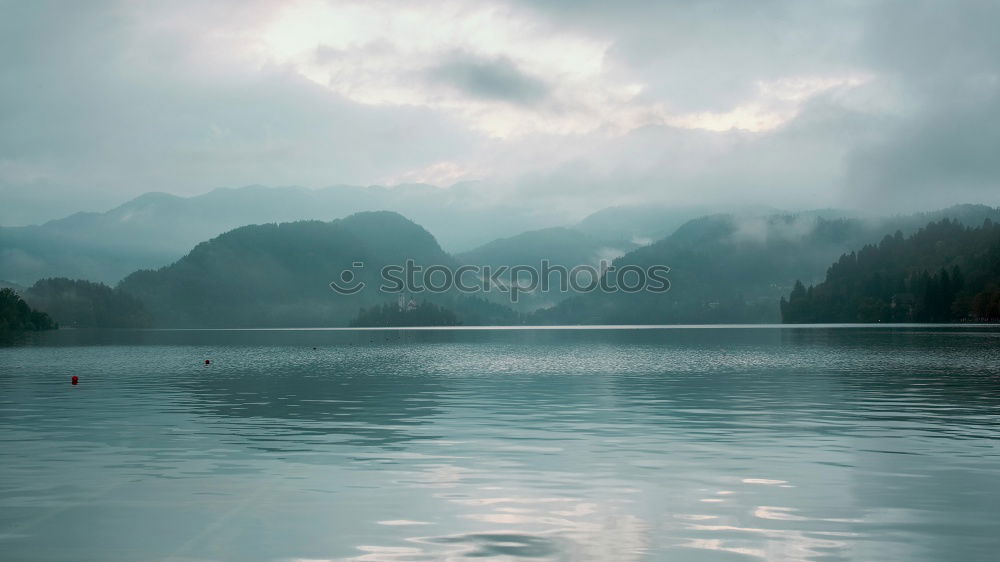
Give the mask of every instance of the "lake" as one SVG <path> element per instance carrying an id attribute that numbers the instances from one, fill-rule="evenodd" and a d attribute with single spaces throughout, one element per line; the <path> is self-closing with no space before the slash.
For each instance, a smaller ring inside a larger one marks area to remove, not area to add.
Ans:
<path id="1" fill-rule="evenodd" d="M 679 327 L 655 329 L 481 330 L 60 331 L 0 349 L 0 556 L 3 560 L 429 560 L 471 558 L 575 560 L 994 560 L 1000 543 L 1000 329 L 964 327 L 855 327 Z"/>

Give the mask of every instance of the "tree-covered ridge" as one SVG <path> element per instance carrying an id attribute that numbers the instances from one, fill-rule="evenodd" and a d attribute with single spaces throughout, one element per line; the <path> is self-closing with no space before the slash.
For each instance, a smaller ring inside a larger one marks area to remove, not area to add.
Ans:
<path id="1" fill-rule="evenodd" d="M 63 278 L 40 279 L 24 293 L 26 298 L 32 305 L 45 310 L 64 327 L 87 328 L 149 328 L 153 322 L 152 316 L 138 299 L 118 289 L 114 289 L 101 283 Z"/>
<path id="2" fill-rule="evenodd" d="M 29 331 L 35 331 L 57 329 L 57 325 L 47 313 L 32 309 L 12 288 L 1 288 L 0 293 L 0 335 Z"/>
<path id="3" fill-rule="evenodd" d="M 1000 321 L 1000 226 L 987 219 L 980 227 L 970 228 L 951 220 L 945 219 L 928 225 L 907 238 L 900 232 L 887 236 L 877 245 L 866 245 L 859 251 L 845 254 L 829 268 L 824 282 L 808 288 L 798 281 L 787 299 L 781 299 L 782 321 L 788 323 L 848 322 L 919 322 Z"/>
<path id="4" fill-rule="evenodd" d="M 455 313 L 446 308 L 424 300 L 418 302 L 411 300 L 403 302 L 387 302 L 381 305 L 361 309 L 358 314 L 349 324 L 353 327 L 397 327 L 420 326 L 456 326 L 461 324 Z"/>
<path id="5" fill-rule="evenodd" d="M 837 257 L 856 248 L 879 241 L 885 234 L 897 231 L 912 233 L 933 220 L 949 219 L 957 224 L 978 225 L 986 218 L 1000 218 L 1000 209 L 977 205 L 961 205 L 930 213 L 880 218 L 827 218 L 820 213 L 784 214 L 766 216 L 714 215 L 688 221 L 668 237 L 630 252 L 614 261 L 614 266 L 636 265 L 643 267 L 659 264 L 670 266 L 671 291 L 664 293 L 606 294 L 597 292 L 570 298 L 551 308 L 538 311 L 530 320 L 535 323 L 557 324 L 755 323 L 780 321 L 779 299 L 792 289 L 797 278 L 811 284 L 822 280 L 824 272 Z"/>
<path id="6" fill-rule="evenodd" d="M 396 293 L 379 291 L 381 267 L 413 260 L 418 266 L 444 265 L 454 270 L 459 262 L 444 252 L 429 231 L 395 212 L 365 212 L 329 222 L 312 221 L 244 226 L 202 243 L 169 267 L 134 272 L 115 289 L 66 279 L 45 281 L 21 292 L 29 304 L 51 312 L 59 323 L 83 327 L 142 327 L 151 316 L 159 327 L 345 326 L 356 316 L 360 307 L 379 306 Z M 415 290 L 419 297 L 452 311 L 462 325 L 538 323 L 543 324 L 619 324 L 776 322 L 780 320 L 779 299 L 789 294 L 797 279 L 816 284 L 836 258 L 899 229 L 906 236 L 933 221 L 948 218 L 956 224 L 980 225 L 985 217 L 1000 217 L 1000 209 L 972 205 L 951 207 L 935 213 L 874 219 L 832 218 L 820 212 L 791 215 L 712 215 L 689 221 L 669 236 L 614 260 L 615 267 L 669 265 L 671 289 L 668 293 L 574 293 L 555 290 L 522 294 L 514 311 L 507 294 L 497 289 L 473 298 L 454 290 L 439 294 Z M 557 228 L 525 233 L 484 246 L 490 257 L 478 256 L 486 265 L 551 257 L 552 263 L 586 261 L 594 250 L 593 238 L 580 238 L 574 230 Z M 349 295 L 333 292 L 328 284 L 346 272 L 354 274 L 354 281 L 367 283 L 364 292 Z M 952 291 L 955 282 L 949 265 L 946 283 L 937 266 L 928 270 L 927 286 L 938 283 Z M 969 300 L 970 311 L 990 310 L 990 293 Z M 924 315 L 938 319 L 945 315 L 932 297 Z M 910 287 L 895 300 L 896 308 L 909 306 L 908 294 L 918 294 Z M 963 264 L 959 273 L 963 284 L 968 282 L 969 272 Z M 556 305 L 528 315 L 527 311 L 546 305 Z"/>
<path id="7" fill-rule="evenodd" d="M 382 302 L 387 297 L 378 290 L 381 283 L 379 272 L 383 266 L 401 264 L 409 258 L 421 265 L 454 265 L 454 260 L 443 251 L 429 232 L 399 214 L 390 212 L 365 212 L 330 222 L 312 221 L 244 226 L 197 245 L 188 255 L 171 265 L 157 270 L 138 271 L 128 276 L 120 285 L 122 290 L 140 299 L 154 315 L 158 326 L 180 327 L 341 326 L 347 324 L 360 307 Z M 363 281 L 367 288 L 355 294 L 339 294 L 330 289 L 330 281 L 339 280 L 346 270 L 355 276 L 345 285 Z"/>

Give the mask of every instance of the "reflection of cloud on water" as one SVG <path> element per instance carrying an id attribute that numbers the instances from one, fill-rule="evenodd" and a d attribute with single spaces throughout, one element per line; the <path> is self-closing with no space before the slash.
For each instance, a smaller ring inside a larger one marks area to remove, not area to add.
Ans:
<path id="1" fill-rule="evenodd" d="M 458 516 L 474 526 L 466 532 L 418 536 L 405 539 L 411 545 L 403 546 L 365 545 L 358 547 L 362 554 L 352 560 L 447 560 L 471 557 L 507 557 L 549 559 L 640 560 L 649 548 L 649 524 L 637 516 L 625 513 L 613 502 L 600 502 L 588 499 L 550 495 L 536 495 L 524 490 L 516 491 L 499 486 L 468 486 L 479 476 L 478 471 L 440 465 L 428 466 L 416 481 L 447 483 L 449 488 L 461 487 L 461 491 L 451 490 L 435 497 L 470 511 Z M 382 525 L 403 525 L 424 523 L 387 521 Z"/>
<path id="2" fill-rule="evenodd" d="M 692 524 L 686 525 L 690 531 L 710 533 L 715 536 L 725 538 L 696 538 L 688 540 L 680 545 L 689 548 L 728 552 L 772 560 L 806 560 L 827 554 L 833 549 L 843 549 L 848 546 L 848 542 L 817 537 L 816 535 L 837 536 L 857 536 L 852 533 L 842 533 L 744 527 L 725 525 Z M 759 545 L 763 538 L 765 544 Z"/>
<path id="3" fill-rule="evenodd" d="M 740 481 L 747 484 L 777 485 L 787 484 L 787 482 L 782 480 L 769 479 L 757 478 L 745 478 Z"/>
<path id="4" fill-rule="evenodd" d="M 514 496 L 510 497 L 489 497 L 454 501 L 461 504 L 486 509 L 482 512 L 465 514 L 465 519 L 477 522 L 507 526 L 507 529 L 412 539 L 420 543 L 453 546 L 452 555 L 465 557 L 494 556 L 514 556 L 544 558 L 610 560 L 639 560 L 649 546 L 647 537 L 649 525 L 639 517 L 621 512 L 613 506 L 600 504 L 575 498 Z"/>
<path id="5" fill-rule="evenodd" d="M 819 521 L 839 523 L 863 523 L 865 519 L 853 518 L 809 518 L 794 514 L 797 509 L 789 507 L 763 506 L 758 506 L 754 511 L 754 516 L 761 519 L 765 519 L 791 521 Z"/>
<path id="6" fill-rule="evenodd" d="M 430 464 L 423 466 L 419 473 L 408 474 L 406 478 L 395 481 L 410 488 L 452 488 L 460 484 L 463 479 L 477 471 L 464 467 L 447 464 Z"/>
<path id="7" fill-rule="evenodd" d="M 473 557 L 504 556 L 547 559 L 640 560 L 648 547 L 648 524 L 633 515 L 617 513 L 604 513 L 589 520 L 553 517 L 551 513 L 540 511 L 532 514 L 500 513 L 471 514 L 468 519 L 513 526 L 517 528 L 415 538 L 410 540 L 418 543 L 448 547 L 446 557 Z M 527 528 L 543 528 L 537 531 L 519 530 Z"/>
<path id="8" fill-rule="evenodd" d="M 764 550 L 743 547 L 725 546 L 722 540 L 716 539 L 693 539 L 681 545 L 690 548 L 732 553 L 759 558 L 765 558 Z"/>
<path id="9" fill-rule="evenodd" d="M 863 519 L 808 516 L 798 508 L 769 505 L 746 506 L 745 500 L 760 493 L 755 490 L 762 486 L 787 493 L 795 486 L 784 480 L 757 477 L 740 479 L 738 484 L 731 482 L 732 488 L 701 491 L 713 497 L 699 499 L 701 513 L 679 513 L 672 515 L 673 524 L 668 524 L 668 534 L 677 538 L 672 548 L 688 549 L 770 560 L 809 560 L 830 556 L 835 553 L 850 556 L 852 543 L 865 535 L 857 532 L 857 523 L 865 523 Z M 748 510 L 752 518 L 747 520 Z"/>
<path id="10" fill-rule="evenodd" d="M 673 546 L 687 549 L 704 550 L 770 560 L 808 560 L 830 555 L 832 551 L 847 552 L 851 544 L 847 539 L 855 540 L 864 535 L 849 530 L 855 523 L 863 523 L 861 519 L 810 517 L 801 514 L 799 508 L 759 505 L 751 509 L 752 516 L 761 526 L 742 524 L 745 511 L 731 512 L 727 514 L 675 514 L 673 518 L 677 523 L 676 535 L 681 539 Z M 744 478 L 739 481 L 744 485 L 783 488 L 794 487 L 785 481 L 765 478 Z M 714 495 L 727 498 L 708 505 L 720 510 L 724 509 L 729 497 L 739 493 L 733 490 L 719 490 Z M 763 525 L 783 525 L 787 528 L 767 528 Z"/>

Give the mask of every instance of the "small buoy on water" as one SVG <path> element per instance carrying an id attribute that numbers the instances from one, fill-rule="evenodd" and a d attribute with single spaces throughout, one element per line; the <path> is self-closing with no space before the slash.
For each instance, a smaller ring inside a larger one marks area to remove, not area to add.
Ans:
<path id="1" fill-rule="evenodd" d="M 210 365 L 211 363 L 212 362 L 208 359 L 207 358 L 204 362 L 205 365 Z"/>
<path id="2" fill-rule="evenodd" d="M 73 385 L 77 385 L 79 381 L 79 380 L 78 376 L 73 375 L 71 379 L 71 384 Z"/>

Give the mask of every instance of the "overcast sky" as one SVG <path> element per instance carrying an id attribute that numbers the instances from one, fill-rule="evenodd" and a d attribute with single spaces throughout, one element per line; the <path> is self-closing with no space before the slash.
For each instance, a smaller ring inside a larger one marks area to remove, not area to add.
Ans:
<path id="1" fill-rule="evenodd" d="M 185 195 L 250 184 L 316 186 L 421 182 L 444 186 L 475 179 L 484 196 L 585 210 L 623 203 L 748 203 L 788 208 L 847 207 L 906 211 L 964 202 L 1000 202 L 1000 1 L 645 1 L 615 0 L 403 2 L 361 1 L 0 1 L 0 225 L 27 224 L 82 210 L 104 210 L 149 190 Z"/>

